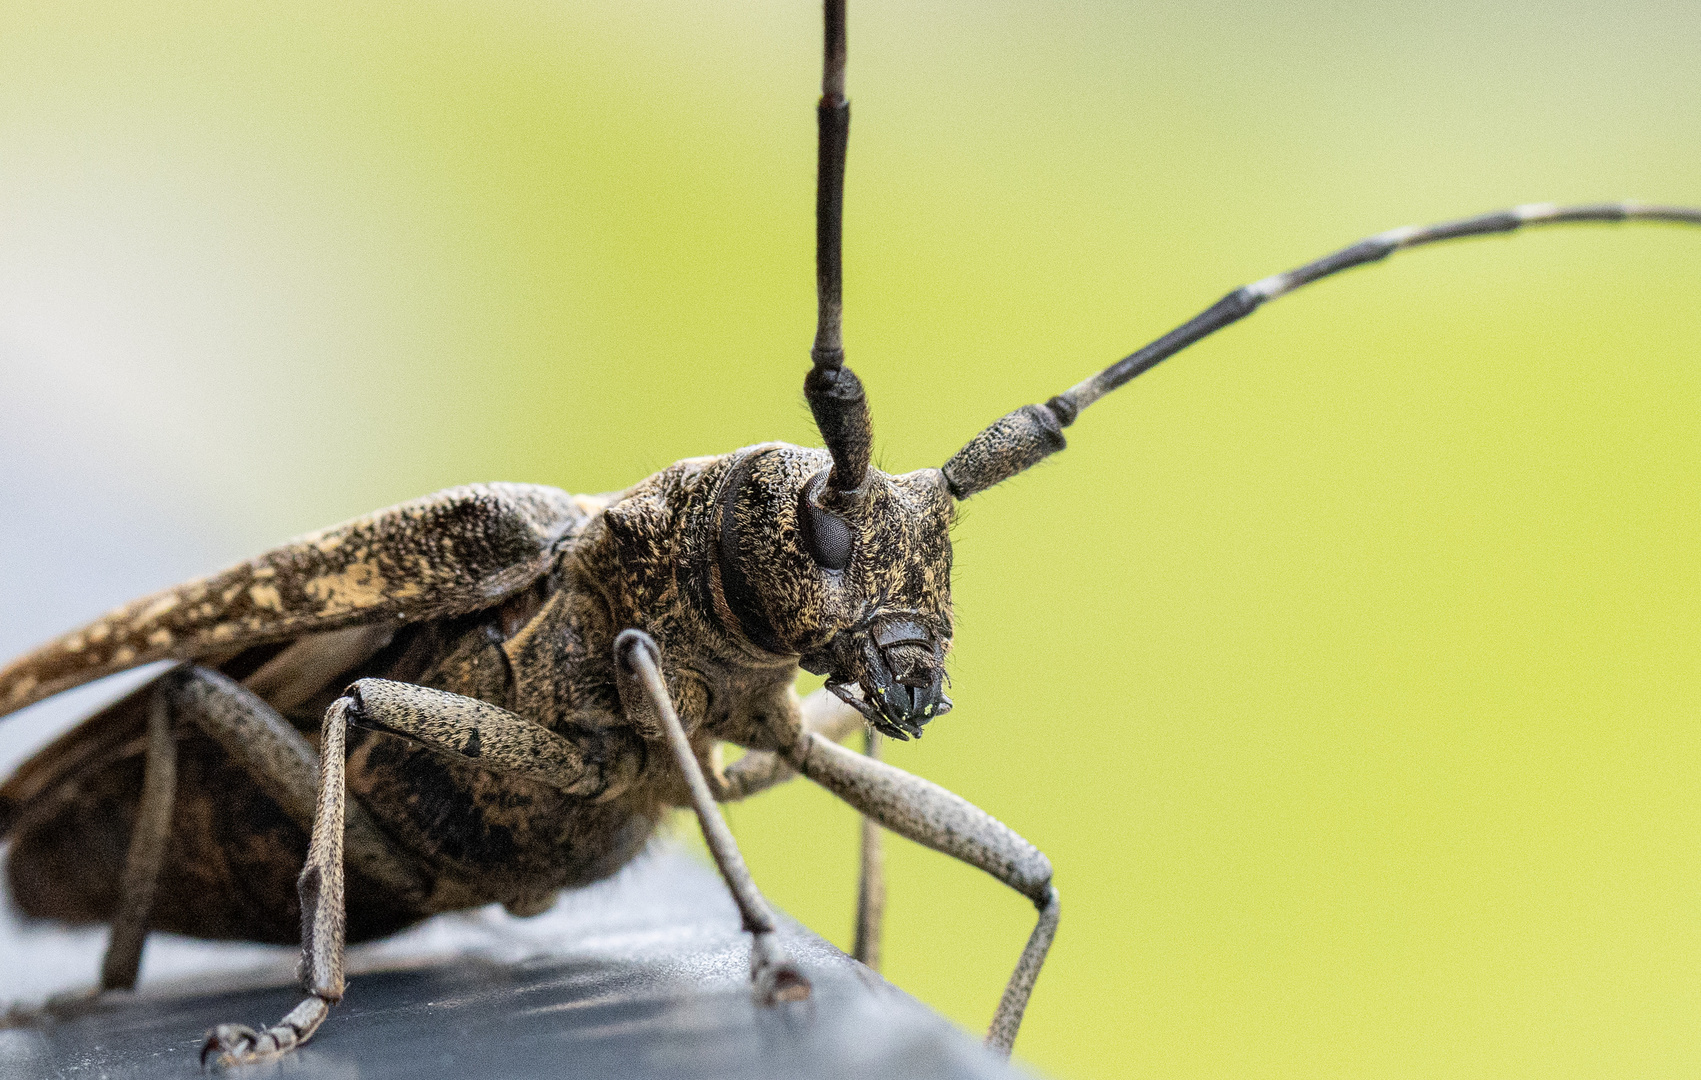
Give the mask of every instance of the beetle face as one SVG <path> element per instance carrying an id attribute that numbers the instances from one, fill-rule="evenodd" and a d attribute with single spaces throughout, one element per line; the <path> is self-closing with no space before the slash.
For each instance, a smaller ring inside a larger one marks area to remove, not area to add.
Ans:
<path id="1" fill-rule="evenodd" d="M 859 492 L 831 493 L 824 484 L 831 462 L 825 452 L 772 444 L 747 451 L 735 461 L 717 491 L 718 550 L 715 568 L 717 609 L 725 603 L 724 619 L 765 652 L 798 656 L 805 669 L 828 676 L 828 688 L 856 708 L 880 731 L 900 740 L 921 735 L 922 726 L 951 707 L 943 692 L 943 661 L 951 639 L 949 527 L 953 505 L 939 470 L 930 469 L 894 476 L 871 469 Z"/>

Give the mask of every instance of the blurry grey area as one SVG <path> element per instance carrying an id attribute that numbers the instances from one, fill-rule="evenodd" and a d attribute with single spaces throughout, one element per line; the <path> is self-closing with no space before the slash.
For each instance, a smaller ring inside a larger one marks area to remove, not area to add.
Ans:
<path id="1" fill-rule="evenodd" d="M 351 949 L 349 994 L 310 1044 L 289 1060 L 244 1069 L 242 1075 L 359 1078 L 619 1076 L 624 1077 L 993 1077 L 1017 1075 L 969 1037 L 799 925 L 786 921 L 784 939 L 816 987 L 811 1001 L 770 1010 L 755 1006 L 749 991 L 749 939 L 725 887 L 707 866 L 664 839 L 607 882 L 566 894 L 544 915 L 520 920 L 495 907 L 437 917 L 392 938 Z M 0 429 L 0 655 L 8 659 L 126 600 L 213 569 L 235 557 L 230 537 L 168 520 L 134 489 L 114 485 Z M 157 933 L 148 939 L 138 993 L 83 1017 L 0 1031 L 0 1080 L 195 1076 L 200 1038 L 215 1023 L 272 1023 L 297 1001 L 294 948 L 206 942 Z M 7 903 L 0 911 L 0 1005 L 38 1003 L 49 994 L 93 985 L 105 940 L 105 929 L 72 930 L 25 922 Z M 43 702 L 0 721 L 0 775 L 5 775 L 45 743 L 158 669 L 142 669 Z"/>
<path id="2" fill-rule="evenodd" d="M 174 582 L 201 575 L 228 558 L 203 530 L 185 528 L 154 511 L 135 487 L 69 463 L 54 442 L 14 425 L 0 429 L 0 658 L 8 660 L 118 604 Z M 104 930 L 67 930 L 23 923 L 8 902 L 0 907 L 0 1002 L 29 1001 L 94 980 L 105 938 Z M 4 776 L 49 740 L 151 675 L 154 669 L 143 669 L 69 692 L 0 720 L 0 776 Z M 276 950 L 178 940 L 150 941 L 141 975 L 144 983 L 202 970 L 245 967 L 273 956 Z"/>

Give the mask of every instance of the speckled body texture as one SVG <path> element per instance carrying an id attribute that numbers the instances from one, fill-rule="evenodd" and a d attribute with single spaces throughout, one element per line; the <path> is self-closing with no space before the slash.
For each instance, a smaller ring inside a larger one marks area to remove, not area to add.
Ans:
<path id="1" fill-rule="evenodd" d="M 660 645 L 664 677 L 700 761 L 722 740 L 755 749 L 781 749 L 800 737 L 795 681 L 799 659 L 848 685 L 863 681 L 873 630 L 895 620 L 926 640 L 893 647 L 913 686 L 937 680 L 950 637 L 950 500 L 937 469 L 893 477 L 873 472 L 858 499 L 830 508 L 857 536 L 856 554 L 842 570 L 823 570 L 799 544 L 799 494 L 829 464 L 825 452 L 771 444 L 676 464 L 622 493 L 590 497 L 526 485 L 492 484 L 453 489 L 314 534 L 211 577 L 130 604 L 0 670 L 0 714 L 106 674 L 162 658 L 194 662 L 242 683 L 316 745 L 324 710 L 356 679 L 377 678 L 429 687 L 496 705 L 563 738 L 601 780 L 580 793 L 376 730 L 349 730 L 347 788 L 423 885 L 403 891 L 349 867 L 348 914 L 351 940 L 383 935 L 433 913 L 496 901 L 532 911 L 556 892 L 608 876 L 641 850 L 668 808 L 686 801 L 680 772 L 643 716 L 627 717 L 614 678 L 613 640 L 623 628 L 642 628 Z M 88 719 L 23 766 L 0 790 L 0 829 L 11 841 L 11 895 L 25 914 L 77 923 L 107 921 L 117 907 L 116 884 L 140 795 L 148 688 Z M 267 794 L 215 741 L 178 717 L 179 780 L 165 866 L 150 927 L 204 937 L 295 942 L 301 929 L 295 883 L 308 843 L 301 816 Z"/>

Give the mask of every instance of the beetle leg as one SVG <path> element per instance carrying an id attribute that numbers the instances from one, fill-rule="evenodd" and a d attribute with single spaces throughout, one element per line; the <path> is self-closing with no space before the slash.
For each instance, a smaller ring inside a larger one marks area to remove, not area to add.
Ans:
<path id="1" fill-rule="evenodd" d="M 176 788 L 176 741 L 172 726 L 171 707 L 163 688 L 153 690 L 147 724 L 148 739 L 140 801 L 120 881 L 118 912 L 114 916 L 100 974 L 100 990 L 131 989 L 135 985 L 159 876 L 165 860 Z"/>
<path id="2" fill-rule="evenodd" d="M 717 801 L 726 802 L 740 800 L 795 778 L 797 773 L 782 755 L 770 750 L 751 750 L 723 770 L 722 784 L 716 794 Z M 861 714 L 823 688 L 810 693 L 799 703 L 800 721 L 803 730 L 815 733 L 833 742 L 841 742 L 856 732 L 866 730 L 868 726 Z"/>
<path id="3" fill-rule="evenodd" d="M 883 846 L 880 825 L 866 815 L 862 819 L 855 940 L 852 956 L 872 969 L 879 970 L 885 899 Z M 879 733 L 872 731 L 856 708 L 823 688 L 802 699 L 801 728 L 836 744 L 858 730 L 863 730 L 867 755 L 879 759 Z M 797 772 L 784 756 L 771 750 L 750 751 L 724 770 L 715 797 L 722 802 L 739 800 L 795 778 Z"/>
<path id="4" fill-rule="evenodd" d="M 863 816 L 858 877 L 858 897 L 853 956 L 871 969 L 879 970 L 885 899 L 882 829 L 871 817 Z M 802 729 L 838 743 L 860 729 L 864 733 L 865 751 L 870 757 L 879 758 L 879 734 L 870 729 L 860 711 L 823 687 L 804 698 L 800 708 Z M 795 778 L 797 773 L 781 754 L 765 750 L 752 750 L 721 771 L 720 784 L 712 785 L 717 802 L 736 801 Z"/>
<path id="5" fill-rule="evenodd" d="M 443 754 L 465 760 L 489 771 L 531 777 L 569 794 L 592 799 L 609 799 L 626 790 L 638 774 L 643 757 L 624 752 L 623 733 L 610 734 L 602 745 L 592 738 L 572 741 L 543 726 L 485 701 L 409 683 L 370 678 L 357 681 L 345 692 L 356 705 L 349 718 L 355 725 L 408 739 Z"/>
<path id="6" fill-rule="evenodd" d="M 319 782 L 311 840 L 305 864 L 298 880 L 302 925 L 302 952 L 298 975 L 309 995 L 279 1022 L 261 1031 L 237 1024 L 222 1024 L 209 1032 L 200 1055 L 204 1065 L 211 1055 L 219 1066 L 246 1064 L 275 1057 L 306 1041 L 323 1021 L 331 1005 L 341 999 L 345 985 L 343 965 L 346 924 L 344 900 L 344 844 L 346 731 L 349 712 L 357 707 L 354 700 L 344 695 L 329 707 L 321 728 Z"/>
<path id="7" fill-rule="evenodd" d="M 316 794 L 320 785 L 321 757 L 302 734 L 254 691 L 218 672 L 200 666 L 185 666 L 167 674 L 161 681 L 180 719 L 188 720 L 217 743 L 292 820 L 309 832 L 316 828 L 318 816 Z M 422 897 L 426 886 L 357 800 L 349 800 L 345 812 L 344 841 L 350 868 L 400 897 Z"/>
<path id="8" fill-rule="evenodd" d="M 303 927 L 300 978 L 309 995 L 278 1023 L 261 1031 L 242 1025 L 221 1025 L 208 1034 L 201 1056 L 225 1067 L 273 1058 L 308 1040 L 343 993 L 346 926 L 344 875 L 345 815 L 351 834 L 359 804 L 347 798 L 345 784 L 346 735 L 349 724 L 407 738 L 442 753 L 471 760 L 493 771 L 529 775 L 585 798 L 614 793 L 628 785 L 638 766 L 629 755 L 615 755 L 611 765 L 550 730 L 486 702 L 417 685 L 381 679 L 360 679 L 329 707 L 321 731 L 318 784 L 308 856 L 298 882 Z M 240 695 L 254 696 L 233 683 Z"/>
<path id="9" fill-rule="evenodd" d="M 698 760 L 674 708 L 659 669 L 659 650 L 651 637 L 639 630 L 627 629 L 618 636 L 615 643 L 617 684 L 628 714 L 638 713 L 641 720 L 654 722 L 660 728 L 689 786 L 692 804 L 711 853 L 740 910 L 744 929 L 753 935 L 752 974 L 756 998 L 764 1005 L 806 999 L 811 986 L 777 941 L 777 925 L 771 911 L 758 890 L 713 797 Z"/>
<path id="10" fill-rule="evenodd" d="M 176 787 L 176 740 L 172 725 L 172 708 L 166 688 L 157 684 L 150 690 L 142 790 L 119 883 L 118 907 L 113 916 L 97 988 L 73 991 L 51 997 L 39 1010 L 13 1010 L 13 1017 L 72 1016 L 97 1005 L 108 991 L 134 989 L 156 891 L 168 847 Z"/>
<path id="11" fill-rule="evenodd" d="M 881 825 L 872 817 L 864 814 L 861 824 L 858 894 L 854 942 L 852 955 L 870 969 L 878 971 L 880 966 L 885 902 L 884 855 Z M 881 734 L 871 729 L 865 731 L 864 752 L 870 759 L 878 761 L 880 757 Z"/>
<path id="12" fill-rule="evenodd" d="M 1054 935 L 1059 917 L 1059 901 L 1048 859 L 1019 835 L 969 802 L 943 788 L 870 757 L 849 750 L 807 732 L 787 749 L 788 760 L 802 773 L 883 826 L 910 839 L 982 869 L 1034 901 L 1040 916 L 1003 994 L 988 1033 L 987 1045 L 1007 1055 L 1019 1028 L 1022 1015 Z"/>

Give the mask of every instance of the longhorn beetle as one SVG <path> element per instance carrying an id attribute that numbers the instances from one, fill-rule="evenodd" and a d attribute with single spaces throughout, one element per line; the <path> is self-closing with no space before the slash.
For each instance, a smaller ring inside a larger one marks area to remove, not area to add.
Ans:
<path id="1" fill-rule="evenodd" d="M 606 877 L 639 851 L 669 806 L 692 807 L 752 937 L 753 992 L 767 1004 L 807 997 L 809 985 L 773 938 L 774 923 L 715 807 L 801 774 L 831 790 L 876 823 L 983 869 L 1034 901 L 1039 916 L 990 1026 L 988 1043 L 1007 1052 L 1059 921 L 1048 860 L 1007 827 L 954 795 L 878 760 L 874 733 L 906 740 L 949 711 L 943 664 L 952 639 L 949 525 L 955 505 L 1064 449 L 1064 432 L 1090 404 L 1178 351 L 1298 287 L 1413 246 L 1546 224 L 1634 220 L 1701 225 L 1701 209 L 1622 203 L 1572 207 L 1532 205 L 1428 227 L 1396 229 L 1230 293 L 1188 322 L 1059 395 L 996 419 L 941 467 L 892 476 L 871 466 L 871 411 L 841 345 L 840 222 L 848 122 L 844 2 L 827 0 L 817 194 L 818 328 L 803 389 L 826 449 L 767 444 L 678 463 L 622 492 L 584 497 L 530 485 L 492 484 L 452 489 L 313 534 L 223 572 L 126 605 L 0 669 L 0 714 L 129 667 L 167 659 L 180 664 L 43 749 L 0 789 L 0 827 L 11 844 L 12 895 L 28 915 L 112 925 L 100 986 L 132 986 L 148 930 L 302 944 L 303 1002 L 266 1029 L 225 1024 L 209 1034 L 203 1056 L 227 1065 L 282 1054 L 310 1037 L 341 995 L 344 940 L 379 937 L 434 913 L 500 901 L 517 912 L 538 911 L 557 891 Z M 875 951 L 880 918 L 875 832 L 866 829 L 857 953 Z M 827 677 L 825 689 L 800 702 L 791 688 L 799 667 Z M 872 733 L 865 756 L 836 745 L 864 723 Z M 717 764 L 720 742 L 749 749 L 732 767 Z"/>

